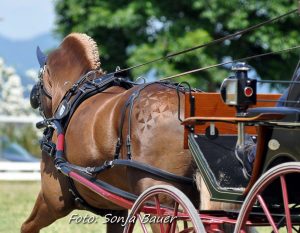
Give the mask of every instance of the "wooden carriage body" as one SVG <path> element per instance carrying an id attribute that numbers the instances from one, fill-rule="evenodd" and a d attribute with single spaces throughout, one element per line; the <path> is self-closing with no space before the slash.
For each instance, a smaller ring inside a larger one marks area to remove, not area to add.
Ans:
<path id="1" fill-rule="evenodd" d="M 253 115 L 253 117 L 241 118 L 237 118 L 235 108 L 227 105 L 223 102 L 219 93 L 193 93 L 194 105 L 194 117 L 191 117 L 191 106 L 189 94 L 186 94 L 185 111 L 185 148 L 189 148 L 205 182 L 211 195 L 211 200 L 217 201 L 234 202 L 243 202 L 250 189 L 264 172 L 277 165 L 285 162 L 300 161 L 300 146 L 299 142 L 300 134 L 300 130 L 298 121 L 297 108 L 296 113 L 285 107 L 278 108 L 274 107 L 280 95 L 276 94 L 261 94 L 257 96 L 257 104 L 248 109 L 248 113 Z M 246 179 L 243 174 L 241 165 L 235 157 L 235 148 L 237 140 L 237 124 L 239 120 L 245 121 L 245 134 L 255 138 L 256 145 L 256 154 L 251 179 Z M 270 198 L 275 202 L 276 184 L 271 189 L 265 191 L 270 193 Z M 267 118 L 262 120 L 254 118 L 262 114 L 267 114 Z M 293 189 L 292 192 L 296 195 L 300 193 L 300 189 Z M 286 115 L 280 117 L 280 114 Z M 275 118 L 283 118 L 279 120 Z M 293 180 L 287 183 L 294 182 Z"/>

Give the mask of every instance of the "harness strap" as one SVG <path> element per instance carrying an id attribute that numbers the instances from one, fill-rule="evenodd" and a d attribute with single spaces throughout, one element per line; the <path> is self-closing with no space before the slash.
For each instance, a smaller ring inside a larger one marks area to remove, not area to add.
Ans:
<path id="1" fill-rule="evenodd" d="M 128 159 L 131 159 L 130 139 L 131 133 L 131 117 L 135 100 L 146 87 L 157 82 L 141 85 L 130 97 L 126 102 L 122 110 L 122 117 L 119 126 L 119 137 L 116 150 L 115 160 L 107 161 L 102 165 L 97 167 L 83 167 L 69 163 L 65 158 L 64 153 L 64 133 L 73 114 L 81 103 L 88 98 L 104 90 L 109 87 L 117 84 L 117 82 L 123 82 L 120 78 L 108 75 L 99 80 L 99 79 L 87 82 L 81 85 L 76 85 L 76 91 L 75 89 L 66 94 L 64 98 L 65 105 L 61 105 L 58 109 L 64 111 L 65 108 L 67 112 L 59 117 L 45 120 L 36 126 L 43 127 L 47 127 L 44 133 L 44 137 L 41 143 L 42 149 L 48 153 L 53 158 L 56 169 L 71 179 L 70 174 L 72 171 L 98 185 L 110 192 L 129 200 L 135 201 L 138 196 L 120 189 L 95 178 L 95 175 L 100 173 L 115 166 L 124 166 L 146 172 L 154 176 L 173 182 L 187 184 L 189 185 L 193 183 L 193 179 L 186 177 L 182 177 L 162 170 L 152 166 L 135 161 L 129 160 L 118 159 L 120 150 L 122 143 L 122 131 L 127 109 L 129 107 L 127 143 L 126 142 Z M 77 191 L 72 180 L 70 180 L 70 192 L 74 195 L 75 201 L 82 205 L 87 209 L 98 214 L 102 214 L 98 210 L 89 205 L 80 195 Z M 54 129 L 57 131 L 57 143 L 56 145 L 51 141 Z M 129 83 L 125 84 L 129 86 L 133 84 Z M 161 85 L 167 85 L 165 82 Z M 175 89 L 173 85 L 171 87 Z"/>
<path id="2" fill-rule="evenodd" d="M 64 127 L 65 131 L 67 127 L 72 116 L 78 107 L 83 101 L 96 94 L 102 92 L 110 86 L 112 86 L 114 81 L 119 78 L 111 75 L 101 79 L 101 81 L 95 80 L 97 81 L 90 82 L 81 87 L 78 87 L 79 91 L 80 92 L 74 92 L 76 93 L 76 97 L 74 99 L 70 104 L 70 108 L 68 116 L 63 122 Z M 92 88 L 95 87 L 96 85 L 96 88 Z M 71 98 L 71 97 L 72 96 L 68 97 Z"/>
<path id="3" fill-rule="evenodd" d="M 56 156 L 55 164 L 56 162 L 56 167 L 62 167 L 73 170 L 92 176 L 98 174 L 115 166 L 124 166 L 133 168 L 141 171 L 146 172 L 157 177 L 173 182 L 185 184 L 193 184 L 193 179 L 188 177 L 180 176 L 174 174 L 157 168 L 147 164 L 142 163 L 137 161 L 131 160 L 116 159 L 111 161 L 105 161 L 103 165 L 95 167 L 84 167 L 72 164 L 66 161 L 61 155 L 58 157 L 58 153 L 56 153 L 57 158 Z"/>
<path id="4" fill-rule="evenodd" d="M 126 113 L 126 111 L 128 107 L 132 100 L 133 95 L 131 95 L 127 100 L 124 105 L 121 112 L 121 119 L 119 123 L 118 132 L 118 137 L 115 152 L 114 159 L 119 159 L 120 151 L 122 145 L 123 139 L 122 137 L 123 133 L 123 129 Z"/>
<path id="5" fill-rule="evenodd" d="M 162 170 L 147 164 L 142 163 L 137 161 L 131 160 L 116 159 L 111 161 L 105 161 L 103 165 L 95 167 L 84 167 L 72 164 L 67 161 L 63 158 L 63 151 L 58 148 L 52 148 L 50 154 L 48 150 L 43 150 L 50 155 L 48 156 L 54 157 L 54 163 L 58 170 L 60 170 L 63 168 L 67 170 L 75 170 L 82 173 L 92 176 L 100 173 L 115 166 L 124 166 L 129 167 L 143 171 L 160 178 L 173 182 L 187 184 L 193 184 L 193 179 L 187 177 L 175 175 L 175 174 Z M 43 140 L 41 147 L 44 149 L 48 142 Z"/>
<path id="6" fill-rule="evenodd" d="M 131 159 L 131 119 L 134 103 L 137 98 L 140 94 L 142 90 L 143 90 L 148 86 L 152 85 L 153 84 L 157 82 L 155 82 L 153 83 L 145 84 L 135 92 L 132 94 L 132 98 L 130 102 L 129 114 L 128 119 L 128 131 L 126 139 L 127 155 L 127 157 L 130 161 Z"/>
<path id="7" fill-rule="evenodd" d="M 128 131 L 126 139 L 127 154 L 127 158 L 130 159 L 131 159 L 131 141 L 130 137 L 131 133 L 131 122 L 132 108 L 134 101 L 139 94 L 141 90 L 145 88 L 147 86 L 154 83 L 149 83 L 151 84 L 142 85 L 136 90 L 132 93 L 125 103 L 122 109 L 121 118 L 120 123 L 119 121 L 118 139 L 117 141 L 114 159 L 118 159 L 119 158 L 120 150 L 122 145 L 123 139 L 122 137 L 123 133 L 123 129 L 126 113 L 128 106 L 130 106 L 130 109 L 128 119 Z"/>
<path id="8" fill-rule="evenodd" d="M 72 164 L 71 164 L 67 162 L 66 166 L 74 170 L 76 170 L 80 172 L 85 173 L 89 175 L 92 175 L 100 173 L 112 167 L 112 161 L 106 161 L 102 166 L 94 167 L 83 167 Z"/>
<path id="9" fill-rule="evenodd" d="M 121 119 L 119 123 L 118 134 L 118 138 L 115 151 L 114 159 L 119 159 L 119 158 L 121 147 L 123 143 L 123 128 L 127 109 L 129 106 L 128 127 L 128 131 L 126 139 L 127 154 L 127 158 L 131 160 L 131 117 L 135 100 L 140 96 L 141 91 L 142 91 L 147 87 L 154 84 L 159 84 L 163 86 L 177 90 L 177 92 L 184 92 L 184 87 L 179 84 L 178 85 L 167 82 L 156 81 L 149 83 L 145 84 L 141 84 L 139 88 L 132 93 L 125 103 L 122 109 L 121 114 Z"/>
<path id="10" fill-rule="evenodd" d="M 77 173 L 81 176 L 89 180 L 106 190 L 112 193 L 122 197 L 128 200 L 135 201 L 138 197 L 137 195 L 130 193 L 126 191 L 120 189 L 105 182 L 101 180 L 97 179 L 96 179 L 92 176 L 85 173 Z"/>
<path id="11" fill-rule="evenodd" d="M 173 182 L 181 183 L 186 184 L 191 184 L 193 183 L 193 179 L 188 177 L 180 176 L 174 174 L 157 168 L 147 164 L 132 160 L 116 159 L 117 160 L 107 161 L 101 166 L 95 167 L 89 167 L 85 168 L 78 166 L 70 164 L 67 165 L 68 167 L 90 175 L 101 173 L 103 171 L 107 169 L 113 168 L 115 166 L 124 166 L 134 168 L 164 179 Z"/>
<path id="12" fill-rule="evenodd" d="M 194 183 L 192 178 L 185 177 L 183 176 L 179 176 L 174 174 L 157 168 L 147 164 L 138 162 L 139 161 L 129 160 L 118 159 L 116 160 L 111 161 L 111 167 L 116 166 L 124 166 L 134 168 L 142 171 L 146 171 L 148 173 L 153 175 L 173 182 L 187 184 L 192 184 Z"/>
<path id="13" fill-rule="evenodd" d="M 69 190 L 73 196 L 75 201 L 79 206 L 85 210 L 89 211 L 97 215 L 99 215 L 103 217 L 107 212 L 108 211 L 112 212 L 110 211 L 112 210 L 100 209 L 96 208 L 87 203 L 82 197 L 77 190 L 74 184 L 74 182 L 72 178 L 68 177 L 69 187 L 70 187 Z"/>

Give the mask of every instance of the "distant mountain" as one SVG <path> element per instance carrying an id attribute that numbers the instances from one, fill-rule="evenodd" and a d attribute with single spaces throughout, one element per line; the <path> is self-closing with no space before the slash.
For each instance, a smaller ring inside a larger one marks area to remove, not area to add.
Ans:
<path id="1" fill-rule="evenodd" d="M 36 56 L 36 48 L 38 44 L 43 51 L 48 51 L 56 47 L 59 43 L 58 39 L 55 38 L 51 33 L 47 33 L 27 40 L 12 40 L 4 37 L 0 35 L 0 56 L 5 60 L 5 64 L 9 66 L 13 66 L 17 71 L 17 72 L 22 78 L 23 85 L 29 82 L 25 76 L 26 70 L 31 69 L 39 69 L 39 65 Z"/>

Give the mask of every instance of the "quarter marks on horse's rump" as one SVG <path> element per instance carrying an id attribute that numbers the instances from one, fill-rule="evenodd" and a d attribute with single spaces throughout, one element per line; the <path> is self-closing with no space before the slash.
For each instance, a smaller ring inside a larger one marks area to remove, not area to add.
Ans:
<path id="1" fill-rule="evenodd" d="M 170 89 L 165 89 L 162 91 L 157 91 L 153 92 L 153 91 L 148 92 L 146 91 L 142 91 L 140 96 L 137 100 L 135 104 L 135 118 L 139 124 L 139 126 L 142 131 L 147 130 L 154 126 L 158 120 L 165 118 L 172 117 L 177 114 L 177 101 L 174 97 L 174 90 Z"/>

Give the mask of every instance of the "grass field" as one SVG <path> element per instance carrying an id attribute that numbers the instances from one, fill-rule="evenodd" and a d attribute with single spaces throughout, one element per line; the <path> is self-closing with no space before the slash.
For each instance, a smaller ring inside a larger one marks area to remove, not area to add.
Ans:
<path id="1" fill-rule="evenodd" d="M 6 182 L 0 181 L 0 233 L 16 233 L 20 232 L 20 226 L 29 215 L 31 211 L 40 188 L 40 182 Z M 64 218 L 57 221 L 52 225 L 46 228 L 41 231 L 43 233 L 80 233 L 84 232 L 93 233 L 104 233 L 106 228 L 103 222 L 103 218 L 99 218 L 98 223 L 88 224 L 77 224 L 73 223 L 69 224 L 70 217 L 74 214 L 78 214 L 84 217 L 87 213 L 89 216 L 93 216 L 91 213 L 83 211 L 73 211 L 70 215 Z"/>
<path id="2" fill-rule="evenodd" d="M 20 232 L 21 225 L 29 215 L 33 207 L 35 200 L 40 188 L 40 182 L 6 182 L 0 181 L 0 233 L 16 233 Z M 106 229 L 104 223 L 104 218 L 99 217 L 94 215 L 89 212 L 83 211 L 74 211 L 64 218 L 57 221 L 53 224 L 42 230 L 41 229 L 41 233 L 80 233 L 84 232 L 91 233 L 104 233 Z M 83 224 L 69 223 L 71 216 L 77 214 L 83 217 L 87 215 L 97 218 L 98 223 L 87 224 Z M 272 232 L 270 228 L 265 229 L 261 229 L 257 232 L 262 233 Z M 285 229 L 281 229 L 280 233 L 281 232 L 285 232 Z"/>

